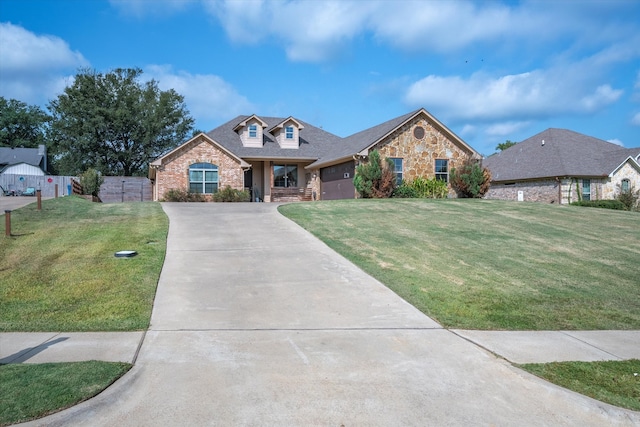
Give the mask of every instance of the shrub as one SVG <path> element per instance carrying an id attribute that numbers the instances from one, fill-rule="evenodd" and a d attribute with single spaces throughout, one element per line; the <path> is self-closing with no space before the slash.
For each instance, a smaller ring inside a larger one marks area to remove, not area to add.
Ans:
<path id="1" fill-rule="evenodd" d="M 451 186 L 457 193 L 460 198 L 481 198 L 486 194 L 489 189 L 491 178 L 491 172 L 486 168 L 482 168 L 475 159 L 467 158 L 460 168 L 452 168 L 450 176 Z"/>
<path id="2" fill-rule="evenodd" d="M 356 169 L 356 175 L 353 180 L 354 185 L 359 194 L 364 198 L 386 198 L 391 196 L 396 186 L 396 177 L 392 160 L 387 158 L 383 164 L 378 151 L 374 150 L 369 156 L 368 162 L 358 165 Z"/>
<path id="3" fill-rule="evenodd" d="M 170 202 L 202 202 L 206 201 L 205 196 L 199 193 L 193 193 L 183 189 L 170 189 L 165 193 L 163 201 Z"/>
<path id="4" fill-rule="evenodd" d="M 435 178 L 429 179 L 421 177 L 416 177 L 410 184 L 413 189 L 418 193 L 418 197 L 425 198 L 446 198 L 448 194 L 448 187 L 446 182 Z"/>
<path id="5" fill-rule="evenodd" d="M 635 190 L 634 186 L 630 186 L 627 190 L 623 190 L 621 184 L 617 184 L 619 193 L 615 199 L 619 201 L 625 206 L 626 210 L 635 210 L 638 206 L 638 202 L 640 199 L 640 190 Z"/>
<path id="6" fill-rule="evenodd" d="M 96 169 L 90 168 L 83 172 L 80 176 L 80 183 L 83 190 L 83 194 L 98 197 L 100 190 L 101 185 L 104 183 L 104 177 Z"/>
<path id="7" fill-rule="evenodd" d="M 448 194 L 448 187 L 446 181 L 437 180 L 436 178 L 428 179 L 422 177 L 418 177 L 411 181 L 405 181 L 393 191 L 392 197 L 397 198 L 446 198 Z"/>
<path id="8" fill-rule="evenodd" d="M 417 191 L 412 187 L 410 183 L 403 181 L 401 185 L 395 188 L 392 194 L 392 198 L 416 198 L 420 197 Z"/>
<path id="9" fill-rule="evenodd" d="M 626 206 L 622 202 L 618 200 L 595 200 L 589 201 L 581 200 L 583 201 L 572 202 L 571 205 L 578 206 L 589 207 L 610 209 L 617 210 L 626 210 Z"/>
<path id="10" fill-rule="evenodd" d="M 213 194 L 213 201 L 218 202 L 249 202 L 251 197 L 249 192 L 245 190 L 238 190 L 234 189 L 227 185 L 225 188 Z"/>

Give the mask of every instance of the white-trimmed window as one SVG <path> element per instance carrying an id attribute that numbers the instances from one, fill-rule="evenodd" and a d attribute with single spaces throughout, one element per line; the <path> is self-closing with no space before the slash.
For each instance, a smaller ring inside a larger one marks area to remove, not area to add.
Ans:
<path id="1" fill-rule="evenodd" d="M 448 160 L 446 159 L 436 159 L 435 162 L 435 178 L 438 180 L 445 181 L 443 182 L 448 182 Z"/>
<path id="2" fill-rule="evenodd" d="M 249 133 L 249 137 L 252 138 L 257 138 L 257 125 L 255 124 L 250 124 L 248 127 Z"/>
<path id="3" fill-rule="evenodd" d="M 393 170 L 396 176 L 396 182 L 398 186 L 402 184 L 403 176 L 403 159 L 401 158 L 391 158 L 389 159 L 393 162 L 394 168 Z"/>
<path id="4" fill-rule="evenodd" d="M 591 183 L 590 179 L 583 179 L 582 182 L 582 196 L 583 200 L 588 201 L 592 199 L 590 199 L 591 191 Z"/>
<path id="5" fill-rule="evenodd" d="M 621 191 L 624 192 L 629 192 L 630 190 L 630 180 L 625 178 L 621 182 Z"/>
<path id="6" fill-rule="evenodd" d="M 293 139 L 294 137 L 294 127 L 292 126 L 289 126 L 285 127 L 285 138 L 288 139 Z"/>
<path id="7" fill-rule="evenodd" d="M 210 194 L 217 192 L 218 188 L 218 166 L 210 163 L 197 163 L 189 166 L 189 191 L 193 193 Z"/>

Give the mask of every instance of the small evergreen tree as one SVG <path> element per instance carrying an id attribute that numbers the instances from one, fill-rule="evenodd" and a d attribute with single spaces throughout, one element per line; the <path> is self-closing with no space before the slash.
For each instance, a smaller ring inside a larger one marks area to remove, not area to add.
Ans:
<path id="1" fill-rule="evenodd" d="M 83 172 L 80 176 L 80 181 L 84 194 L 93 196 L 98 197 L 100 190 L 101 185 L 104 183 L 104 178 L 96 169 L 90 168 Z"/>
<path id="2" fill-rule="evenodd" d="M 387 198 L 391 196 L 396 186 L 396 177 L 392 160 L 387 158 L 383 164 L 378 151 L 374 150 L 369 156 L 368 162 L 357 166 L 356 170 L 356 174 L 353 180 L 354 186 L 362 198 Z"/>
<path id="3" fill-rule="evenodd" d="M 616 198 L 618 201 L 622 202 L 627 210 L 631 211 L 635 209 L 640 199 L 640 189 L 636 190 L 633 185 L 629 186 L 626 190 L 623 189 L 621 184 L 617 184 L 618 190 L 618 194 Z"/>
<path id="4" fill-rule="evenodd" d="M 464 198 L 482 198 L 489 190 L 491 178 L 491 174 L 489 170 L 480 166 L 479 162 L 471 158 L 467 158 L 463 164 L 458 168 L 452 168 L 450 180 L 452 188 L 456 191 L 459 197 Z"/>

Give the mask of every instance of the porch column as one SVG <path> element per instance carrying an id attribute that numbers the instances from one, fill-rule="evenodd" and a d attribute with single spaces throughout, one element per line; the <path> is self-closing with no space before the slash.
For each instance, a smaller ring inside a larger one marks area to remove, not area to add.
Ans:
<path id="1" fill-rule="evenodd" d="M 273 170 L 272 162 L 268 161 L 263 161 L 263 174 L 264 196 L 264 202 L 271 202 L 271 198 L 272 176 L 272 168 Z"/>

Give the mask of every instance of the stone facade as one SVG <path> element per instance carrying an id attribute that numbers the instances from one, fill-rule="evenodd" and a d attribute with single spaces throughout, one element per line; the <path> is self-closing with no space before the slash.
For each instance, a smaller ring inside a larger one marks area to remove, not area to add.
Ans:
<path id="1" fill-rule="evenodd" d="M 603 187 L 602 194 L 604 199 L 613 199 L 618 195 L 619 191 L 618 185 L 625 179 L 629 180 L 630 187 L 636 190 L 640 189 L 640 171 L 637 170 L 627 162 L 613 175 Z"/>
<path id="2" fill-rule="evenodd" d="M 227 186 L 240 190 L 244 190 L 244 173 L 239 160 L 231 156 L 218 147 L 210 143 L 202 137 L 200 137 L 181 147 L 162 160 L 162 165 L 157 168 L 154 187 L 154 200 L 163 200 L 166 192 L 171 189 L 187 190 L 189 186 L 189 166 L 195 163 L 210 163 L 218 166 L 218 188 L 222 189 Z"/>
<path id="3" fill-rule="evenodd" d="M 383 158 L 403 158 L 403 179 L 410 181 L 418 177 L 430 179 L 435 178 L 435 160 L 448 160 L 448 173 L 453 168 L 460 165 L 471 153 L 451 140 L 443 131 L 427 120 L 424 116 L 421 115 L 398 129 L 382 141 L 374 146 L 372 150 L 377 149 Z M 450 188 L 449 194 L 454 198 L 455 192 Z M 417 130 L 422 127 L 423 131 Z"/>

